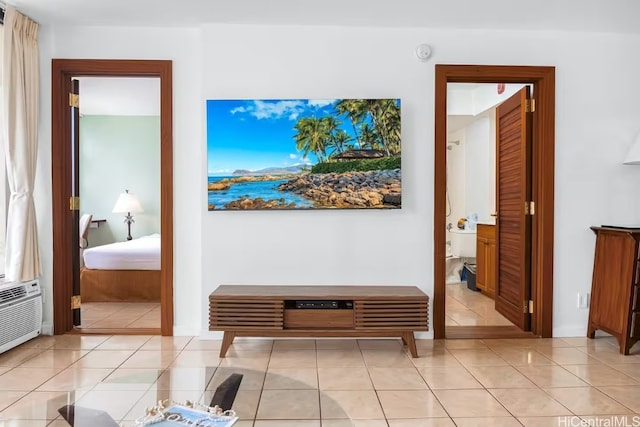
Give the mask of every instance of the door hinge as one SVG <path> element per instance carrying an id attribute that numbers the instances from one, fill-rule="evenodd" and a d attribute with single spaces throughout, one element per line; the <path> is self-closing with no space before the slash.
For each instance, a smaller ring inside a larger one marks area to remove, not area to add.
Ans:
<path id="1" fill-rule="evenodd" d="M 69 105 L 70 107 L 79 108 L 79 94 L 69 93 Z"/>
<path id="2" fill-rule="evenodd" d="M 535 100 L 536 99 L 527 99 L 525 105 L 525 110 L 528 114 L 529 113 L 535 112 L 536 105 Z"/>
<path id="3" fill-rule="evenodd" d="M 532 201 L 525 201 L 524 204 L 524 212 L 525 216 L 528 215 L 534 215 L 535 213 L 535 203 Z"/>
<path id="4" fill-rule="evenodd" d="M 533 308 L 534 310 L 533 302 L 534 301 L 530 300 L 524 303 L 523 312 L 526 314 L 533 314 Z"/>
<path id="5" fill-rule="evenodd" d="M 69 201 L 69 207 L 70 211 L 75 211 L 80 209 L 80 201 L 79 197 L 75 196 L 70 196 Z"/>
<path id="6" fill-rule="evenodd" d="M 81 306 L 81 296 L 79 295 L 75 295 L 71 297 L 71 308 L 74 309 L 79 309 Z"/>

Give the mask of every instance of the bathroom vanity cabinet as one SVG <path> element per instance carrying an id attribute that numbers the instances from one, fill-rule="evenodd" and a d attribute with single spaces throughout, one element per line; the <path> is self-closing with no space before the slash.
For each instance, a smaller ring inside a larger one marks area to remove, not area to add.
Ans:
<path id="1" fill-rule="evenodd" d="M 476 285 L 483 293 L 492 298 L 496 297 L 495 296 L 496 268 L 496 239 L 495 226 L 486 224 L 477 224 L 476 266 L 477 270 Z"/>

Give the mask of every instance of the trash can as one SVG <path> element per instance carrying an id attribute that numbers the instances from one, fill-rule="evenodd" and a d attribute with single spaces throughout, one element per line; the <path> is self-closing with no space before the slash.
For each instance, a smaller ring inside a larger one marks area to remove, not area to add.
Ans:
<path id="1" fill-rule="evenodd" d="M 465 277 L 466 275 L 467 288 L 474 291 L 478 292 L 481 290 L 476 287 L 476 264 L 465 263 L 463 268 Z"/>

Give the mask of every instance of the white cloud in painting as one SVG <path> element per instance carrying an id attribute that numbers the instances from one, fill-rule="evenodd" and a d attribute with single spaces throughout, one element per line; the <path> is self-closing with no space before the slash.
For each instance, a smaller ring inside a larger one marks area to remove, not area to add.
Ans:
<path id="1" fill-rule="evenodd" d="M 293 100 L 285 100 L 273 102 L 257 100 L 253 101 L 253 105 L 249 106 L 249 113 L 258 119 L 279 119 L 283 117 L 287 117 L 291 120 L 295 120 L 304 111 L 304 106 L 301 101 Z"/>
<path id="2" fill-rule="evenodd" d="M 311 107 L 320 108 L 330 105 L 339 100 L 335 99 L 328 99 L 330 100 L 324 99 L 312 99 L 314 100 L 309 100 L 307 101 L 309 106 Z"/>
<path id="3" fill-rule="evenodd" d="M 243 113 L 247 112 L 247 108 L 243 107 L 245 106 L 240 106 L 235 108 L 230 111 L 231 114 L 242 113 Z"/>
<path id="4" fill-rule="evenodd" d="M 295 154 L 289 154 L 289 158 L 292 159 L 296 159 L 299 157 Z"/>

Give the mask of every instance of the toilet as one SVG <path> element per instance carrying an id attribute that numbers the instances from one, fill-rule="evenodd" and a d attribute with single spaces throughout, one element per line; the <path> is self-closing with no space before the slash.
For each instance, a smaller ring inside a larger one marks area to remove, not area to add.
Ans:
<path id="1" fill-rule="evenodd" d="M 460 229 L 453 228 L 450 230 L 451 244 L 451 251 L 453 256 L 463 258 L 476 258 L 476 230 Z"/>
<path id="2" fill-rule="evenodd" d="M 447 245 L 446 268 L 446 284 L 457 283 L 461 281 L 461 272 L 466 258 L 476 258 L 476 230 L 463 230 L 454 228 L 450 230 L 451 246 Z"/>

